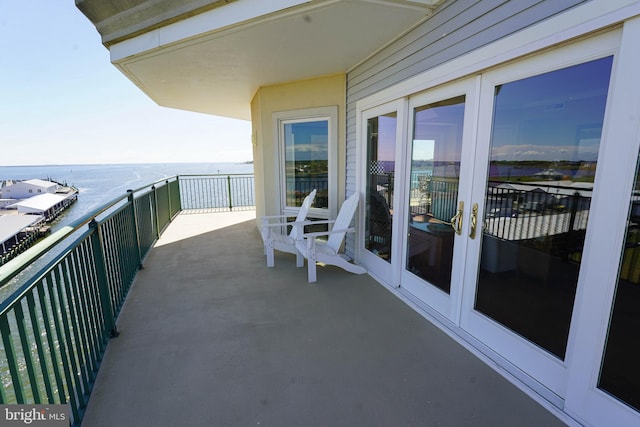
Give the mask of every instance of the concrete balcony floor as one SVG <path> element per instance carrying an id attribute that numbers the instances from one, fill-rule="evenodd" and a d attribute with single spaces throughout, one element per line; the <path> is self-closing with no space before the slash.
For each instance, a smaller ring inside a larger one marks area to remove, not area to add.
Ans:
<path id="1" fill-rule="evenodd" d="M 150 253 L 136 279 L 117 322 L 121 335 L 110 341 L 82 426 L 322 426 L 547 426 L 561 426 L 565 424 L 421 316 L 367 275 L 353 275 L 332 267 L 318 268 L 318 283 L 308 284 L 305 269 L 296 269 L 294 255 L 276 254 L 276 268 L 266 268 L 261 241 L 254 222 L 255 211 L 247 212 L 179 215 Z"/>

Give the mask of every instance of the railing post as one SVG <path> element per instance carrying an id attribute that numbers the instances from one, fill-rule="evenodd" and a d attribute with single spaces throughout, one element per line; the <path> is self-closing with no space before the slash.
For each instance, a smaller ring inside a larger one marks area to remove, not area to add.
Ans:
<path id="1" fill-rule="evenodd" d="M 177 174 L 175 183 L 176 182 L 175 186 L 176 186 L 178 199 L 177 202 L 177 211 L 179 212 L 183 210 L 182 207 L 182 200 L 180 186 L 180 176 L 178 175 Z"/>
<path id="2" fill-rule="evenodd" d="M 167 195 L 168 201 L 168 218 L 169 222 L 172 222 L 172 211 L 171 194 L 171 190 L 169 184 L 169 180 L 166 180 L 165 182 Z"/>
<path id="3" fill-rule="evenodd" d="M 128 196 L 128 201 L 131 207 L 132 222 L 133 226 L 134 237 L 134 241 L 136 252 L 138 255 L 138 268 L 143 270 L 142 259 L 142 253 L 141 255 L 139 232 L 137 217 L 135 206 L 135 200 L 133 190 L 127 190 Z"/>
<path id="4" fill-rule="evenodd" d="M 230 212 L 233 208 L 232 196 L 231 187 L 231 176 L 229 175 L 227 175 L 227 182 L 229 202 L 229 206 Z"/>
<path id="5" fill-rule="evenodd" d="M 154 184 L 151 188 L 153 192 L 153 203 L 154 215 L 156 227 L 156 239 L 160 239 L 160 227 L 158 209 L 158 204 L 156 187 Z"/>
<path id="6" fill-rule="evenodd" d="M 91 235 L 92 250 L 95 264 L 100 299 L 103 310 L 102 311 L 104 320 L 105 330 L 109 335 L 110 339 L 119 335 L 115 323 L 115 318 L 113 310 L 107 277 L 107 272 L 105 259 L 103 249 L 103 240 L 100 227 L 97 221 L 94 219 L 89 223 L 89 227 L 94 231 Z"/>
<path id="7" fill-rule="evenodd" d="M 0 331 L 2 336 L 2 340 L 5 350 L 8 365 L 12 381 L 17 403 L 19 404 L 23 404 L 27 402 L 23 393 L 24 387 L 22 379 L 18 368 L 19 364 L 17 355 L 11 335 L 9 323 L 6 316 L 2 316 L 0 319 Z M 3 403 L 6 403 L 6 397 L 3 393 L 2 397 Z"/>

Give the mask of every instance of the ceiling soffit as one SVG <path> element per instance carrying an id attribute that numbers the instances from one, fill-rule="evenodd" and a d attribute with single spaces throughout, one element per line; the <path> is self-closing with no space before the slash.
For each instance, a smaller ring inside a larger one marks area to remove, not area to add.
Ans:
<path id="1" fill-rule="evenodd" d="M 407 31 L 430 14 L 433 7 L 407 1 L 342 0 L 336 1 L 314 2 L 209 32 L 200 32 L 195 36 L 180 38 L 180 36 L 203 26 L 202 16 L 185 20 L 168 27 L 156 30 L 112 47 L 112 60 L 117 67 L 159 105 L 210 114 L 250 120 L 250 102 L 258 87 L 337 73 L 343 73 L 401 34 Z"/>

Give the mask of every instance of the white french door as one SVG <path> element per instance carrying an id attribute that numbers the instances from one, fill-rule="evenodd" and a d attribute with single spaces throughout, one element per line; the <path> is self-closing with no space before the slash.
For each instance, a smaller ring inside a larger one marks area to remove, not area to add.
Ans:
<path id="1" fill-rule="evenodd" d="M 592 251 L 585 255 L 584 264 L 589 267 L 585 273 L 589 281 L 578 296 L 579 310 L 575 316 L 577 325 L 573 351 L 566 355 L 570 370 L 565 406 L 569 412 L 576 414 L 589 425 L 640 426 L 640 367 L 638 363 L 637 336 L 640 325 L 640 208 L 640 129 L 637 124 L 640 113 L 640 88 L 637 83 L 637 71 L 640 67 L 640 58 L 637 54 L 637 43 L 640 38 L 640 19 L 636 18 L 624 23 L 619 51 L 615 63 L 615 77 L 612 81 L 611 97 L 615 100 L 607 110 L 607 122 L 603 136 L 605 161 L 602 166 L 599 184 L 602 189 L 598 202 L 597 239 L 592 240 Z"/>
<path id="2" fill-rule="evenodd" d="M 359 168 L 361 172 L 359 188 L 363 188 L 364 198 L 361 204 L 365 209 L 360 209 L 360 222 L 363 226 L 358 237 L 358 260 L 367 268 L 368 272 L 384 282 L 396 286 L 398 282 L 397 265 L 400 252 L 399 243 L 401 237 L 396 223 L 401 214 L 400 206 L 402 187 L 398 188 L 398 178 L 397 174 L 402 142 L 404 140 L 406 115 L 406 101 L 400 100 L 368 110 L 363 114 L 360 126 L 362 134 L 366 136 L 366 143 L 361 146 L 359 158 L 364 160 L 364 164 Z"/>
<path id="3" fill-rule="evenodd" d="M 474 159 L 475 118 L 477 114 L 477 78 L 469 78 L 458 82 L 411 97 L 409 101 L 409 137 L 405 152 L 405 190 L 403 205 L 406 212 L 400 225 L 404 232 L 403 252 L 401 270 L 401 287 L 428 305 L 449 321 L 457 323 L 463 286 L 463 276 L 468 230 L 468 212 L 473 208 L 464 201 L 469 200 Z"/>
<path id="4" fill-rule="evenodd" d="M 477 220 L 481 227 L 478 238 L 470 241 L 468 246 L 460 327 L 560 398 L 566 396 L 567 374 L 566 357 L 571 340 L 576 295 L 582 287 L 589 286 L 589 277 L 584 275 L 582 259 L 589 248 L 585 243 L 594 230 L 592 218 L 597 207 L 598 190 L 596 173 L 600 167 L 602 136 L 614 55 L 619 39 L 614 35 L 557 50 L 484 73 L 482 77 L 476 163 L 472 201 L 479 205 Z"/>

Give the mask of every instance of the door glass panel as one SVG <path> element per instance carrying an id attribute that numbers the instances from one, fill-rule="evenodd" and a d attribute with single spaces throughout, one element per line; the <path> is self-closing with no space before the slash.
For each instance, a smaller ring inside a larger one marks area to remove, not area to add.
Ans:
<path id="1" fill-rule="evenodd" d="M 451 219 L 456 213 L 457 207 L 465 102 L 464 95 L 450 99 L 415 108 L 411 163 L 409 206 L 410 219 L 408 234 L 406 269 L 449 294 L 454 240 L 454 232 L 450 224 Z"/>
<path id="2" fill-rule="evenodd" d="M 614 304 L 599 382 L 599 388 L 606 391 L 640 411 L 640 355 L 637 342 L 640 325 L 640 170 L 637 170 L 634 189 L 627 223 L 626 234 L 619 271 Z"/>
<path id="3" fill-rule="evenodd" d="M 488 179 L 486 187 L 481 256 L 475 304 L 476 309 L 562 359 L 565 354 L 588 218 L 608 90 L 612 56 L 501 85 L 495 88 L 495 93 Z"/>
<path id="4" fill-rule="evenodd" d="M 367 208 L 365 212 L 365 248 L 386 261 L 391 262 L 391 246 L 395 159 L 397 113 L 393 112 L 388 114 L 368 119 L 367 142 L 367 162 L 368 166 L 366 188 L 366 194 Z"/>
<path id="5" fill-rule="evenodd" d="M 287 207 L 300 207 L 304 198 L 314 189 L 318 190 L 313 204 L 314 208 L 328 208 L 328 159 L 329 154 L 328 139 L 328 121 L 324 120 L 284 123 L 285 174 L 286 178 L 286 198 L 285 202 Z"/>

